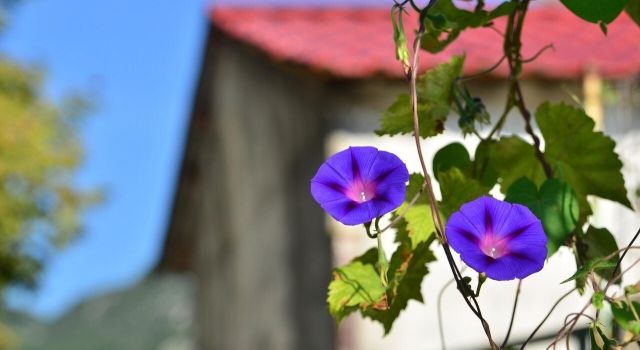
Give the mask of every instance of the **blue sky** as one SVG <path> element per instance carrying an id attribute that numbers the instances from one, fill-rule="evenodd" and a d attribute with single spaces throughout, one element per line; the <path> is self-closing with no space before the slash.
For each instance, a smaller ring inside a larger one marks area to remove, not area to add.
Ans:
<path id="1" fill-rule="evenodd" d="M 147 274 L 157 260 L 168 219 L 193 92 L 199 68 L 206 32 L 206 16 L 207 0 L 107 0 L 24 0 L 11 14 L 9 27 L 0 37 L 0 53 L 22 62 L 43 65 L 48 73 L 45 85 L 45 94 L 54 100 L 71 91 L 87 91 L 96 96 L 96 108 L 82 128 L 87 157 L 78 174 L 77 183 L 82 186 L 104 186 L 108 200 L 85 216 L 86 232 L 65 249 L 52 255 L 40 280 L 40 287 L 34 294 L 16 290 L 8 294 L 8 304 L 46 318 L 55 318 L 85 298 L 131 285 Z M 225 4 L 262 5 L 310 4 L 337 5 L 389 4 L 392 0 L 226 0 Z"/>

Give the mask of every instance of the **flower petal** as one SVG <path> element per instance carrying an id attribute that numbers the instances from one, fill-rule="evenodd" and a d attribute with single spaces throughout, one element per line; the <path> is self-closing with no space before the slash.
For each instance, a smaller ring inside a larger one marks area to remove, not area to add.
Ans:
<path id="1" fill-rule="evenodd" d="M 399 207 L 405 199 L 406 187 L 404 183 L 399 184 L 385 186 L 377 189 L 375 197 L 371 200 L 372 210 L 377 218 Z"/>
<path id="2" fill-rule="evenodd" d="M 370 201 L 358 203 L 348 200 L 330 203 L 322 206 L 324 210 L 328 212 L 333 217 L 338 221 L 346 225 L 356 225 L 371 221 L 376 218 L 376 216 Z"/>
<path id="3" fill-rule="evenodd" d="M 364 178 L 375 183 L 388 185 L 395 184 L 405 184 L 409 179 L 409 174 L 405 164 L 394 154 L 384 151 L 379 151 L 378 154 Z"/>
<path id="4" fill-rule="evenodd" d="M 460 253 L 471 251 L 482 253 L 479 247 L 479 243 L 483 236 L 478 231 L 475 225 L 464 215 L 459 211 L 451 215 L 446 225 L 445 232 L 449 243 L 454 250 Z"/>
<path id="5" fill-rule="evenodd" d="M 448 220 L 445 233 L 451 247 L 461 254 L 461 259 L 468 265 L 477 271 L 486 273 L 489 278 L 496 280 L 510 280 L 516 278 L 524 278 L 542 269 L 547 255 L 547 239 L 540 221 L 529 209 L 521 205 L 500 201 L 488 196 L 483 196 L 463 205 L 459 211 L 452 214 Z"/>
<path id="6" fill-rule="evenodd" d="M 479 248 L 474 251 L 466 251 L 461 254 L 461 258 L 463 262 L 473 269 L 479 272 L 485 271 L 488 267 L 493 261 L 493 259 L 484 254 Z"/>
<path id="7" fill-rule="evenodd" d="M 317 173 L 311 181 L 311 194 L 324 210 L 337 220 L 348 225 L 354 225 L 368 222 L 389 212 L 401 205 L 404 200 L 406 189 L 405 185 L 409 178 L 408 170 L 403 162 L 392 153 L 380 151 L 373 147 L 351 147 L 330 157 L 319 169 Z M 375 179 L 369 178 L 370 173 L 374 175 Z"/>
<path id="8" fill-rule="evenodd" d="M 506 203 L 511 207 L 509 215 L 502 217 L 494 232 L 499 237 L 503 237 L 511 240 L 516 239 L 524 233 L 529 232 L 531 227 L 541 227 L 540 220 L 525 206 L 518 204 L 512 204 Z M 544 244 L 546 244 L 546 235 L 537 235 L 537 237 L 544 240 Z"/>
<path id="9" fill-rule="evenodd" d="M 379 152 L 375 147 L 350 147 L 347 149 L 337 153 L 330 157 L 324 164 L 333 169 L 346 183 L 350 183 L 355 179 L 362 178 L 362 175 L 367 173 Z"/>
<path id="10" fill-rule="evenodd" d="M 511 280 L 516 278 L 521 279 L 541 270 L 544 266 L 547 250 L 546 246 L 532 246 L 517 252 L 512 252 L 500 258 L 494 260 L 488 267 L 485 272 L 489 278 L 496 280 Z"/>

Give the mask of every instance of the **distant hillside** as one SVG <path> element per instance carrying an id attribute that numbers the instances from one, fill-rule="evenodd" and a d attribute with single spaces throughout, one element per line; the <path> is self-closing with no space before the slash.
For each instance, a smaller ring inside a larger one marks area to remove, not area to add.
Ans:
<path id="1" fill-rule="evenodd" d="M 132 288 L 93 299 L 83 303 L 61 318 L 51 323 L 44 323 L 22 314 L 14 313 L 5 314 L 5 322 L 19 334 L 22 343 L 19 350 L 195 350 L 193 338 L 193 310 L 194 290 L 191 279 L 185 276 L 162 274 L 149 277 Z"/>

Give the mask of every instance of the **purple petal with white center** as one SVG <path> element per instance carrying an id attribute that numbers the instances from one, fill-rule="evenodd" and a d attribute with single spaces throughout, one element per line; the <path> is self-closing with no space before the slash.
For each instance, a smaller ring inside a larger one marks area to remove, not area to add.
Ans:
<path id="1" fill-rule="evenodd" d="M 540 220 L 527 208 L 521 205 L 500 201 L 488 196 L 484 196 L 465 204 L 456 212 L 451 215 L 446 226 L 446 236 L 451 247 L 461 255 L 461 259 L 474 270 L 485 273 L 490 278 L 497 280 L 511 280 L 515 278 L 521 279 L 541 270 L 547 255 L 547 238 L 543 230 Z"/>
<path id="2" fill-rule="evenodd" d="M 404 200 L 407 182 L 409 177 L 405 164 L 394 154 L 379 150 L 373 147 L 352 147 L 332 155 L 319 169 L 317 173 L 311 181 L 311 194 L 324 210 L 337 220 L 347 225 L 355 225 L 368 222 L 397 208 Z"/>

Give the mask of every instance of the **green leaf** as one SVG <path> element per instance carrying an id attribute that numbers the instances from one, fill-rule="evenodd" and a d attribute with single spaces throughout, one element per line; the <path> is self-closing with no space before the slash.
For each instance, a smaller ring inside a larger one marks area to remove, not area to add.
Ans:
<path id="1" fill-rule="evenodd" d="M 471 161 L 470 156 L 465 146 L 460 143 L 456 142 L 448 145 L 440 149 L 435 155 L 433 161 L 433 173 L 437 181 L 439 181 L 439 174 L 448 170 L 454 167 L 459 169 L 464 173 L 469 173 L 471 169 Z"/>
<path id="2" fill-rule="evenodd" d="M 535 155 L 535 147 L 516 136 L 501 137 L 500 140 L 486 146 L 490 147 L 489 156 L 489 166 L 496 170 L 499 175 L 501 190 L 505 193 L 515 181 L 522 177 L 526 177 L 532 180 L 537 185 L 542 184 L 546 179 L 543 169 Z"/>
<path id="3" fill-rule="evenodd" d="M 389 286 L 387 294 L 388 298 L 388 308 L 384 309 L 368 309 L 362 313 L 365 316 L 382 323 L 386 335 L 391 329 L 393 324 L 399 315 L 407 306 L 409 300 L 415 300 L 423 303 L 423 298 L 421 292 L 421 286 L 423 278 L 428 272 L 426 264 L 435 260 L 435 257 L 428 247 L 433 240 L 421 243 L 413 250 L 406 244 L 399 245 L 390 262 L 389 277 Z"/>
<path id="4" fill-rule="evenodd" d="M 562 3 L 570 10 L 579 17 L 587 21 L 594 23 L 604 22 L 606 24 L 611 23 L 621 12 L 627 3 L 627 0 L 561 0 Z"/>
<path id="5" fill-rule="evenodd" d="M 404 217 L 407 223 L 407 230 L 411 243 L 411 247 L 417 247 L 420 243 L 425 242 L 431 238 L 434 234 L 436 232 L 435 225 L 429 204 L 419 204 L 415 203 L 412 207 L 408 209 Z M 398 210 L 398 212 L 402 212 L 407 205 L 405 202 Z"/>
<path id="6" fill-rule="evenodd" d="M 579 234 L 575 237 L 577 238 L 576 245 L 578 256 L 578 261 L 582 264 L 584 264 L 588 261 L 598 258 L 602 259 L 612 254 L 614 255 L 607 261 L 615 266 L 619 258 L 619 254 L 614 254 L 614 253 L 618 251 L 618 246 L 612 234 L 605 228 L 598 228 L 591 226 L 589 226 L 585 234 Z M 597 271 L 598 275 L 609 280 L 616 275 L 620 271 L 614 271 L 613 267 L 608 269 L 604 269 Z"/>
<path id="7" fill-rule="evenodd" d="M 364 310 L 378 306 L 384 298 L 385 294 L 385 289 L 381 282 L 380 277 L 372 264 L 364 264 L 359 261 L 354 261 L 342 267 L 336 268 L 333 273 L 334 279 L 329 285 L 328 298 L 329 310 L 331 314 L 335 319 L 337 323 L 352 312 L 358 309 Z"/>
<path id="8" fill-rule="evenodd" d="M 431 69 L 417 79 L 417 96 L 419 104 L 437 104 L 449 106 L 452 99 L 452 87 L 455 82 L 462 73 L 462 69 L 464 62 L 464 56 L 454 56 L 446 63 L 442 63 Z"/>
<path id="9" fill-rule="evenodd" d="M 420 124 L 420 136 L 425 138 L 442 133 L 444 129 L 444 124 L 447 118 L 452 100 L 452 88 L 455 81 L 461 74 L 464 58 L 455 56 L 447 63 L 443 63 L 428 71 L 418 79 L 416 84 L 418 103 L 418 116 Z M 380 124 L 380 128 L 375 133 L 379 135 L 391 135 L 413 133 L 413 114 L 409 94 L 401 94 L 383 114 Z"/>
<path id="10" fill-rule="evenodd" d="M 601 328 L 599 324 L 592 323 L 589 330 L 591 341 L 591 350 L 615 350 L 617 344 L 615 340 L 608 337 Z"/>
<path id="11" fill-rule="evenodd" d="M 405 202 L 395 211 L 392 220 L 403 213 L 406 224 L 397 234 L 397 241 L 402 242 L 402 237 L 408 239 L 412 248 L 416 248 L 420 243 L 425 242 L 432 238 L 436 231 L 428 195 L 425 193 L 416 201 L 412 207 L 408 207 L 410 202 L 413 198 L 421 189 L 424 179 L 422 175 L 415 173 L 410 175 L 410 179 L 407 188 Z"/>
<path id="12" fill-rule="evenodd" d="M 493 19 L 509 14 L 517 5 L 513 2 L 505 2 L 500 5 L 491 11 L 487 11 L 482 8 L 472 12 L 460 9 L 455 6 L 452 0 L 439 0 L 430 8 L 429 13 L 425 18 L 424 26 L 428 29 L 421 42 L 421 47 L 426 50 L 433 53 L 441 51 L 458 36 L 464 30 L 468 28 L 474 28 L 490 24 Z"/>
<path id="13" fill-rule="evenodd" d="M 629 285 L 624 288 L 625 295 L 631 295 L 640 294 L 640 282 L 637 283 L 633 285 Z"/>
<path id="14" fill-rule="evenodd" d="M 580 267 L 576 272 L 576 273 L 567 279 L 561 282 L 561 284 L 568 282 L 573 280 L 586 278 L 587 275 L 592 272 L 597 272 L 603 270 L 615 268 L 616 264 L 606 260 L 599 258 L 592 260 L 588 261 L 585 265 Z"/>
<path id="15" fill-rule="evenodd" d="M 625 10 L 631 19 L 632 18 L 640 27 L 640 0 L 629 0 L 625 8 Z"/>
<path id="16" fill-rule="evenodd" d="M 592 297 L 592 303 L 597 310 L 601 310 L 603 307 L 603 303 L 605 296 L 604 292 L 603 291 L 599 291 L 595 293 L 594 293 Z"/>
<path id="17" fill-rule="evenodd" d="M 476 149 L 472 166 L 472 174 L 474 178 L 480 180 L 482 184 L 488 188 L 492 188 L 496 183 L 498 179 L 498 172 L 491 166 L 489 157 L 491 148 L 494 143 L 488 140 L 483 140 L 478 145 Z"/>
<path id="18" fill-rule="evenodd" d="M 522 204 L 528 207 L 541 221 L 545 232 L 548 238 L 548 256 L 551 256 L 571 235 L 577 224 L 579 212 L 577 200 L 575 195 L 571 188 L 565 183 L 556 179 L 550 179 L 544 182 L 539 191 L 534 183 L 527 178 L 520 178 L 509 187 L 505 200 L 509 202 Z"/>
<path id="19" fill-rule="evenodd" d="M 442 199 L 439 208 L 443 215 L 447 217 L 459 209 L 461 205 L 479 197 L 485 195 L 489 192 L 489 188 L 485 187 L 478 181 L 469 177 L 464 175 L 460 169 L 454 167 L 445 172 L 441 172 L 439 182 L 442 195 Z"/>
<path id="20" fill-rule="evenodd" d="M 581 210 L 582 218 L 587 216 L 589 208 L 586 195 L 594 195 L 620 203 L 631 208 L 621 171 L 622 163 L 614 150 L 615 142 L 601 132 L 594 131 L 595 122 L 581 110 L 563 103 L 557 104 L 543 103 L 536 112 L 536 120 L 543 135 L 546 143 L 544 155 L 546 160 L 556 169 L 556 173 L 562 176 L 571 186 L 577 194 Z"/>
<path id="21" fill-rule="evenodd" d="M 625 302 L 620 301 L 616 302 L 612 302 L 611 305 L 612 313 L 615 320 L 622 328 L 627 330 L 636 335 L 640 335 L 640 316 L 640 303 L 636 302 L 632 302 L 633 306 L 633 310 L 632 311 L 630 304 Z"/>

